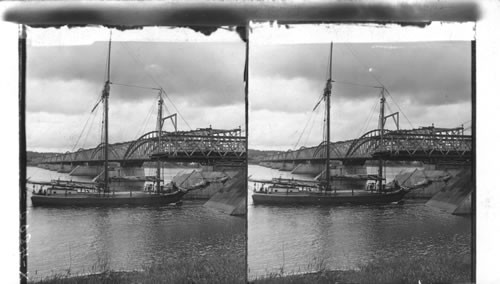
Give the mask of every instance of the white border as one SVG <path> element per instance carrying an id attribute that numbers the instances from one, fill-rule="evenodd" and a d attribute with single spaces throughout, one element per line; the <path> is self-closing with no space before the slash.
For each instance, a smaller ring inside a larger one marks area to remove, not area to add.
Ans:
<path id="1" fill-rule="evenodd" d="M 490 1 L 482 5 L 483 16 L 476 26 L 477 50 L 477 146 L 477 183 L 478 187 L 477 198 L 477 283 L 500 283 L 500 275 L 497 271 L 497 260 L 500 253 L 500 228 L 499 224 L 500 210 L 500 191 L 497 178 L 498 162 L 500 152 L 498 144 L 500 140 L 500 133 L 498 125 L 498 115 L 500 108 L 499 100 L 500 58 L 500 37 L 498 31 L 500 24 L 500 2 Z M 2 218 L 2 231 L 0 246 L 1 256 L 0 271 L 2 282 L 7 283 L 19 283 L 19 249 L 18 218 L 19 214 L 18 177 L 19 162 L 18 157 L 18 98 L 17 25 L 10 23 L 0 22 L 0 31 L 2 35 L 0 74 L 2 85 L 2 102 L 0 106 L 0 112 L 2 124 L 2 144 L 0 156 L 2 160 L 0 172 L 2 179 L 2 204 L 0 211 Z"/>

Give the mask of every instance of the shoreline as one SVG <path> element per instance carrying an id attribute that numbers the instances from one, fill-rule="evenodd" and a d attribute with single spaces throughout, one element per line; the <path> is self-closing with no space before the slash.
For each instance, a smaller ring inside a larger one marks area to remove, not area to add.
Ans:
<path id="1" fill-rule="evenodd" d="M 227 252 L 222 256 L 206 256 L 187 259 L 167 258 L 141 269 L 133 270 L 112 270 L 107 268 L 108 263 L 101 263 L 97 266 L 103 271 L 88 271 L 72 275 L 69 270 L 66 274 L 54 274 L 47 276 L 28 280 L 28 283 L 38 284 L 51 283 L 58 283 L 62 284 L 75 283 L 160 283 L 246 283 L 245 274 L 246 269 L 243 252 L 237 253 L 231 253 Z"/>
<path id="2" fill-rule="evenodd" d="M 453 252 L 438 251 L 429 256 L 428 255 L 411 258 L 405 257 L 381 258 L 360 267 L 359 270 L 328 270 L 324 267 L 324 263 L 315 264 L 319 268 L 314 272 L 307 272 L 295 274 L 272 273 L 250 280 L 249 283 L 259 284 L 278 283 L 371 283 L 420 283 L 462 283 L 473 283 L 473 276 L 472 256 Z"/>

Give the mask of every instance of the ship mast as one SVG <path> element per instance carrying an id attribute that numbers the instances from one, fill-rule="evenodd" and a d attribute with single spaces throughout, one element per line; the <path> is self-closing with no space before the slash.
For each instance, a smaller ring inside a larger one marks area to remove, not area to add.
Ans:
<path id="1" fill-rule="evenodd" d="M 326 167 L 325 165 L 326 173 L 326 190 L 330 190 L 330 99 L 332 84 L 332 60 L 333 42 L 331 42 L 330 49 L 329 73 L 329 78 L 325 88 L 324 95 L 326 98 L 327 121 L 326 142 Z"/>
<path id="2" fill-rule="evenodd" d="M 380 106 L 379 120 L 380 140 L 380 146 L 384 145 L 383 144 L 385 117 L 384 109 L 385 105 L 385 89 L 383 86 L 381 91 Z M 378 174 L 379 178 L 378 182 L 379 184 L 379 191 L 382 191 L 382 187 L 383 185 L 382 181 L 383 171 L 383 162 L 382 158 L 379 158 Z"/>
<path id="3" fill-rule="evenodd" d="M 157 150 L 158 154 L 160 151 L 161 143 L 161 136 L 163 120 L 162 108 L 163 104 L 162 94 L 162 90 L 160 90 L 159 98 L 158 103 L 158 116 L 157 121 L 158 141 L 158 145 Z M 156 173 L 156 188 L 157 194 L 159 194 L 161 190 L 160 179 L 161 181 L 161 175 L 160 177 L 161 169 L 161 163 L 159 155 L 158 155 Z"/>
<path id="4" fill-rule="evenodd" d="M 104 192 L 109 194 L 109 185 L 108 162 L 108 142 L 109 144 L 108 137 L 108 100 L 110 92 L 110 72 L 111 50 L 111 31 L 110 36 L 108 47 L 107 73 L 107 79 L 104 88 L 102 92 L 102 97 L 104 108 Z"/>

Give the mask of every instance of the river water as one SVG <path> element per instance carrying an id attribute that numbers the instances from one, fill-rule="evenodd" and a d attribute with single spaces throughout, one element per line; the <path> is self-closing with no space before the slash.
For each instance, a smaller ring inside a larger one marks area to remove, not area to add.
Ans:
<path id="1" fill-rule="evenodd" d="M 32 207 L 30 199 L 31 191 L 29 189 L 27 202 L 28 246 L 28 271 L 30 279 L 37 279 L 57 274 L 66 274 L 70 269 L 71 275 L 98 272 L 106 269 L 121 270 L 136 270 L 165 258 L 182 258 L 195 259 L 200 256 L 222 256 L 232 254 L 245 255 L 246 245 L 246 231 L 244 218 L 229 216 L 203 207 L 203 201 L 184 201 L 183 206 L 158 206 L 97 208 L 52 208 Z M 27 176 L 38 181 L 56 179 L 90 180 L 82 177 L 75 177 L 38 168 L 28 167 Z M 163 169 L 167 182 L 181 169 Z"/>
<path id="2" fill-rule="evenodd" d="M 424 256 L 436 250 L 452 252 L 459 252 L 466 257 L 471 256 L 471 218 L 451 215 L 426 206 L 424 201 L 408 201 L 403 205 L 355 206 L 277 206 L 253 205 L 251 197 L 254 184 L 250 182 L 248 196 L 248 276 L 250 280 L 273 273 L 279 273 L 282 269 L 285 274 L 316 271 L 322 264 L 328 269 L 335 270 L 356 269 L 379 257 L 405 257 Z M 296 175 L 255 165 L 249 165 L 249 176 L 256 179 L 269 179 L 273 177 L 312 179 L 310 176 Z M 388 182 L 403 168 L 389 168 L 387 172 Z"/>

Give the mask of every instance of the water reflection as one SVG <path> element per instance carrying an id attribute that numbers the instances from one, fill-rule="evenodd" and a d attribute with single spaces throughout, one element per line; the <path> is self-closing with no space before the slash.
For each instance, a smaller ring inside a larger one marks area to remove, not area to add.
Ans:
<path id="1" fill-rule="evenodd" d="M 69 268 L 72 274 L 101 271 L 106 269 L 123 270 L 135 270 L 167 258 L 194 258 L 204 255 L 223 256 L 227 254 L 235 254 L 244 255 L 246 244 L 245 218 L 228 216 L 203 207 L 203 201 L 184 201 L 183 206 L 158 206 L 99 208 L 54 208 L 32 207 L 29 198 L 32 194 L 28 193 L 28 232 L 32 236 L 28 246 L 28 270 L 30 277 L 42 277 L 58 273 L 66 273 Z M 28 168 L 28 173 L 40 180 L 60 177 L 67 178 L 63 173 L 57 176 L 52 172 L 41 169 Z"/>
<path id="2" fill-rule="evenodd" d="M 471 234 L 471 218 L 455 216 L 429 208 L 422 202 L 408 202 L 404 205 L 360 206 L 279 206 L 253 205 L 251 199 L 253 183 L 249 187 L 248 229 L 248 262 L 250 279 L 272 272 L 278 272 L 283 268 L 286 273 L 315 270 L 319 264 L 324 263 L 328 269 L 354 269 L 375 259 L 383 257 L 411 257 L 428 254 L 432 250 L 462 251 L 465 255 L 470 255 Z M 285 173 L 257 166 L 250 165 L 248 174 L 257 179 L 265 179 L 278 176 Z"/>

